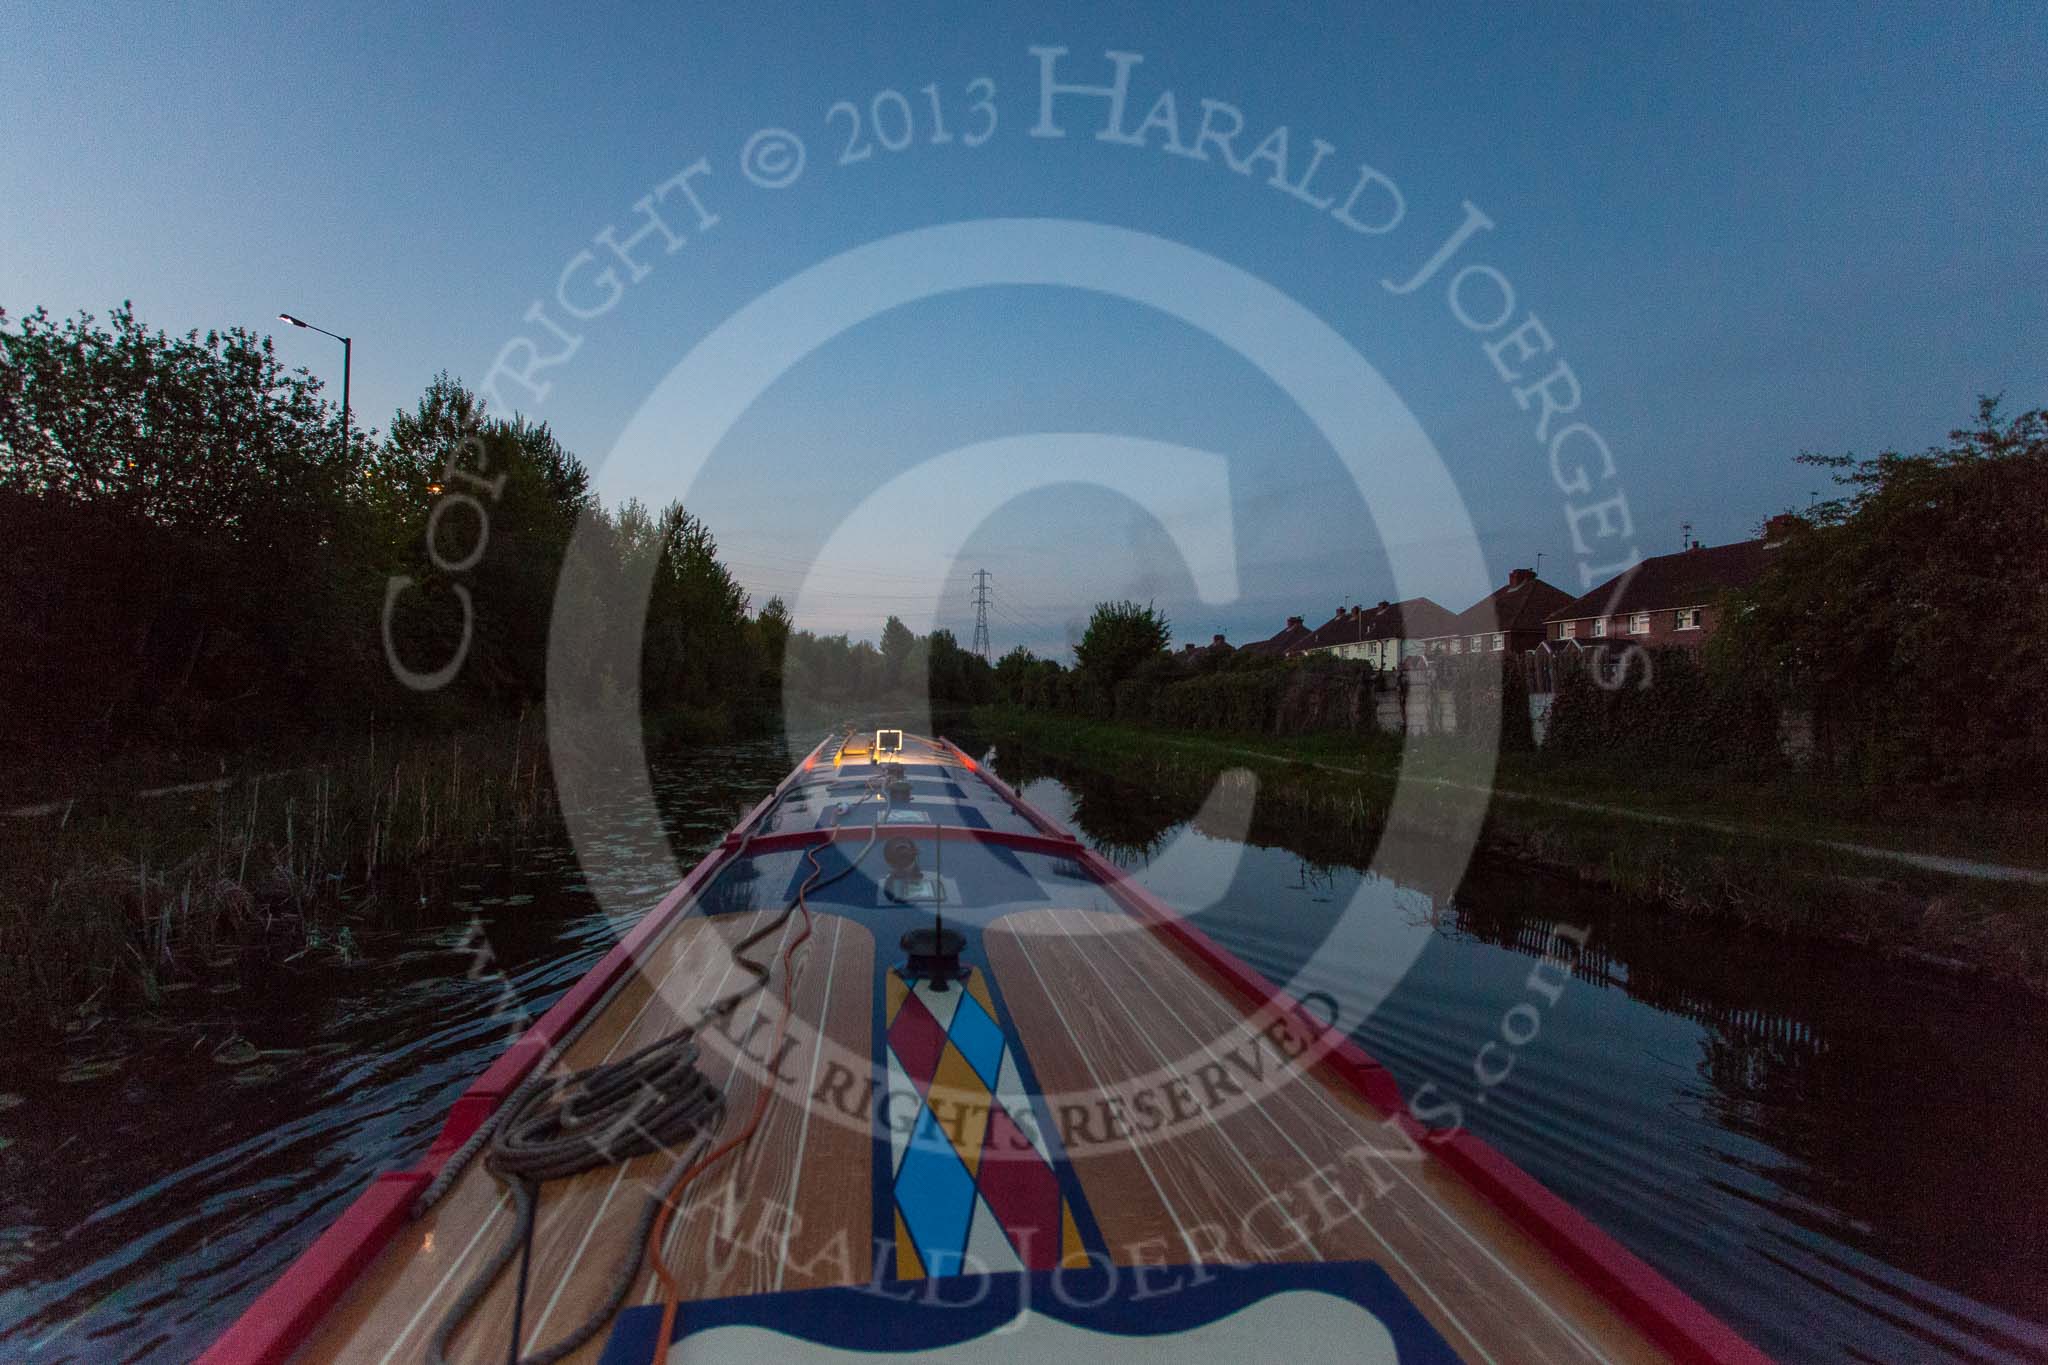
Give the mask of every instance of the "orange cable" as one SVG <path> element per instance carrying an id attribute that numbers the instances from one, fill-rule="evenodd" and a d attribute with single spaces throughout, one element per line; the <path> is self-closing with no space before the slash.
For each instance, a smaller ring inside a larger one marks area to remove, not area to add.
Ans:
<path id="1" fill-rule="evenodd" d="M 750 1141 L 760 1124 L 773 1088 L 773 1070 L 762 1083 L 750 1116 L 743 1129 L 697 1161 L 685 1171 L 663 1201 L 663 1206 L 650 1230 L 645 1252 L 665 1292 L 664 1309 L 656 1341 L 653 1365 L 664 1365 L 682 1296 L 681 1285 L 664 1264 L 661 1246 L 680 1197 L 696 1178 L 729 1153 Z M 780 1053 L 793 1009 L 794 973 L 791 966 L 792 954 L 812 935 L 813 921 L 806 900 L 807 892 L 823 871 L 817 857 L 818 848 L 827 845 L 816 845 L 807 850 L 806 857 L 814 871 L 798 890 L 797 907 L 803 918 L 803 930 L 785 946 L 781 956 L 784 970 L 783 1008 L 768 1055 L 770 1068 Z"/>

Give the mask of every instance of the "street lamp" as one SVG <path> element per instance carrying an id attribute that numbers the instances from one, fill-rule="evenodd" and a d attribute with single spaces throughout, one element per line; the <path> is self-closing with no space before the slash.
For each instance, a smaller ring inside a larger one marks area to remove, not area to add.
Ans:
<path id="1" fill-rule="evenodd" d="M 320 332 L 342 342 L 344 347 L 344 383 L 341 422 L 342 445 L 344 460 L 347 456 L 347 443 L 349 416 L 349 391 L 352 345 L 352 339 L 313 325 L 282 311 L 278 316 L 279 320 L 300 328 Z"/>

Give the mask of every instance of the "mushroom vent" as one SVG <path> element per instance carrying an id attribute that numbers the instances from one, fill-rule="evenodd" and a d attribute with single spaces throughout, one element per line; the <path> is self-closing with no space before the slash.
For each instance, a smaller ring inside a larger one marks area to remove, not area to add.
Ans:
<path id="1" fill-rule="evenodd" d="M 898 969 L 899 974 L 908 982 L 928 981 L 937 990 L 945 990 L 949 983 L 966 979 L 969 973 L 959 958 L 965 942 L 960 933 L 936 924 L 908 930 L 899 941 L 907 959 Z"/>

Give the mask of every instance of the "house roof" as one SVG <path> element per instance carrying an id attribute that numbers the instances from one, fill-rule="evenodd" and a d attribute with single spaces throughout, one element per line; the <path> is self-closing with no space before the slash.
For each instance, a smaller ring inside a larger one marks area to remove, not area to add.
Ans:
<path id="1" fill-rule="evenodd" d="M 1291 650 L 1301 647 L 1301 642 L 1313 633 L 1302 624 L 1301 617 L 1290 618 L 1286 626 L 1273 636 L 1264 640 L 1251 642 L 1239 648 L 1242 653 L 1265 655 L 1283 655 Z"/>
<path id="2" fill-rule="evenodd" d="M 1470 635 L 1521 630 L 1540 630 L 1551 613 L 1573 602 L 1572 594 L 1532 576 L 1504 586 L 1459 614 L 1454 620 L 1453 631 L 1458 634 Z"/>
<path id="3" fill-rule="evenodd" d="M 1749 585 L 1762 575 L 1778 542 L 1760 539 L 1713 547 L 1697 547 L 1647 559 L 1551 612 L 1543 619 L 1555 621 L 1622 615 L 1643 611 L 1704 605 L 1725 591 Z"/>
<path id="4" fill-rule="evenodd" d="M 1382 602 L 1372 607 L 1355 607 L 1340 611 L 1329 621 L 1309 634 L 1310 638 L 1290 648 L 1312 649 L 1364 642 L 1427 638 L 1432 635 L 1449 633 L 1449 623 L 1454 620 L 1452 614 L 1427 597 L 1417 597 L 1394 603 Z"/>
<path id="5" fill-rule="evenodd" d="M 1189 660 L 1206 655 L 1215 655 L 1226 656 L 1235 652 L 1236 648 L 1228 643 L 1223 635 L 1217 633 L 1208 644 L 1189 643 L 1184 645 L 1178 657 Z"/>
<path id="6" fill-rule="evenodd" d="M 1360 642 L 1367 639 L 1379 637 L 1367 633 L 1367 622 L 1374 614 L 1357 608 L 1339 611 L 1330 621 L 1312 631 L 1307 638 L 1295 647 L 1299 649 L 1319 649 Z"/>

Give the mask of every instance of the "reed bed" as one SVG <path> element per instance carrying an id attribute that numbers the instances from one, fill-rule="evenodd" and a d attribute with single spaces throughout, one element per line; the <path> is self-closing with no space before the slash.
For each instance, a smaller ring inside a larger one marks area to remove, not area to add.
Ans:
<path id="1" fill-rule="evenodd" d="M 423 867 L 518 839 L 556 819 L 554 792 L 537 715 L 497 729 L 395 738 L 370 734 L 346 748 L 282 771 L 268 769 L 151 797 L 129 793 L 84 797 L 42 814 L 0 816 L 0 1020 L 61 1025 L 121 1003 L 157 1004 L 169 992 L 232 981 L 251 962 L 287 961 L 322 954 L 348 959 L 355 951 L 354 926 L 372 918 L 393 886 Z"/>

